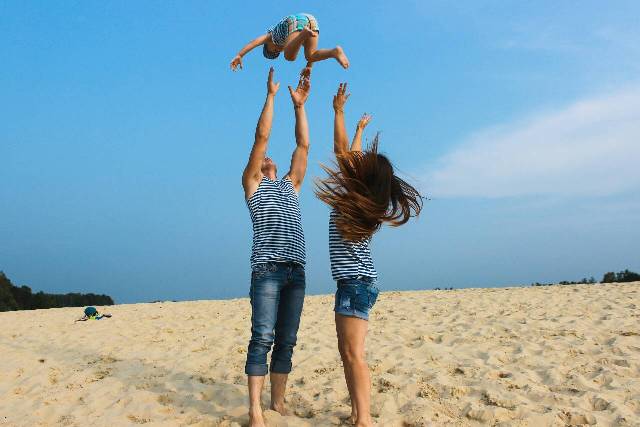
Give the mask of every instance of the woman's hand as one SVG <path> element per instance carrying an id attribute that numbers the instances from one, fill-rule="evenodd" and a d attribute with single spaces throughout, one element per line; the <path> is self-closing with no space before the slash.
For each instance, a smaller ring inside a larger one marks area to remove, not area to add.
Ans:
<path id="1" fill-rule="evenodd" d="M 272 95 L 275 96 L 275 95 L 279 89 L 280 84 L 278 81 L 277 83 L 273 82 L 273 79 L 274 69 L 272 66 L 269 71 L 267 85 L 267 89 L 268 95 Z"/>
<path id="2" fill-rule="evenodd" d="M 236 55 L 232 60 L 230 64 L 232 71 L 238 71 L 238 69 L 242 69 L 243 67 L 242 62 L 242 58 L 240 55 Z"/>
<path id="3" fill-rule="evenodd" d="M 335 111 L 343 111 L 344 106 L 350 95 L 351 94 L 346 94 L 347 83 L 340 83 L 337 93 L 333 99 L 333 107 Z"/>
<path id="4" fill-rule="evenodd" d="M 362 130 L 368 125 L 372 118 L 372 116 L 367 114 L 368 113 L 364 113 L 358 122 L 357 127 L 358 129 L 362 129 Z"/>

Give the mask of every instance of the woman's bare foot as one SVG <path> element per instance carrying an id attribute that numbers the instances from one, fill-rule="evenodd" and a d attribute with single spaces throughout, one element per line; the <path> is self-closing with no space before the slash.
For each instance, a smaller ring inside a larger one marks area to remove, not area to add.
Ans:
<path id="1" fill-rule="evenodd" d="M 355 425 L 357 420 L 357 414 L 354 409 L 351 414 L 348 416 L 340 416 L 340 420 L 344 423 L 348 424 L 349 425 Z"/>
<path id="2" fill-rule="evenodd" d="M 370 415 L 366 417 L 361 417 L 357 418 L 355 423 L 355 427 L 373 427 L 373 421 Z"/>
<path id="3" fill-rule="evenodd" d="M 289 415 L 289 414 L 284 403 L 272 403 L 270 407 L 270 409 L 271 409 L 279 413 L 281 414 L 279 415 L 285 416 Z"/>
<path id="4" fill-rule="evenodd" d="M 266 427 L 263 416 L 261 408 L 250 408 L 249 413 L 249 427 Z"/>
<path id="5" fill-rule="evenodd" d="M 343 50 L 340 46 L 337 46 L 332 50 L 333 56 L 340 64 L 345 69 L 346 69 L 350 66 L 349 61 Z"/>

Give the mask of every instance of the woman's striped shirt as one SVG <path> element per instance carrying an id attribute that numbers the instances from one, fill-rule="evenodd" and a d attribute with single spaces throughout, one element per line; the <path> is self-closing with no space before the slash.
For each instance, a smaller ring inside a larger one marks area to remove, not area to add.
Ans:
<path id="1" fill-rule="evenodd" d="M 298 196 L 290 179 L 286 178 L 273 181 L 264 176 L 256 191 L 247 201 L 253 226 L 253 242 L 251 260 L 251 267 L 267 262 L 295 262 L 303 266 L 305 265 L 305 244 L 300 212 Z"/>
<path id="2" fill-rule="evenodd" d="M 370 244 L 371 238 L 366 239 L 356 242 L 347 240 L 343 238 L 336 226 L 335 220 L 339 213 L 334 209 L 330 212 L 329 229 L 329 247 L 331 267 L 333 279 L 336 280 L 365 276 L 372 278 L 377 278 L 377 273 L 373 264 L 370 249 Z"/>

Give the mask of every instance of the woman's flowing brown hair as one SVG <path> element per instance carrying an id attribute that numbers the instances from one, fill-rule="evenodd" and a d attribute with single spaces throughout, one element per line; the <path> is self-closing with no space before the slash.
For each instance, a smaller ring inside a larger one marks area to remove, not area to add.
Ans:
<path id="1" fill-rule="evenodd" d="M 384 222 L 396 227 L 405 224 L 411 217 L 419 215 L 422 208 L 422 197 L 416 189 L 395 175 L 393 166 L 387 157 L 378 153 L 378 134 L 364 152 L 352 151 L 336 157 L 335 170 L 322 165 L 329 177 L 316 181 L 316 194 L 318 198 L 336 210 L 339 214 L 336 219 L 336 228 L 346 240 L 357 241 L 368 238 L 380 228 Z"/>

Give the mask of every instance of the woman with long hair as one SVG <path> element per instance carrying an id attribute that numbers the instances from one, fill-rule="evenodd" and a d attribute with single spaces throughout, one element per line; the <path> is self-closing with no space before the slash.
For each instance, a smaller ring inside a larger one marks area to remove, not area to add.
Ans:
<path id="1" fill-rule="evenodd" d="M 376 300 L 379 292 L 376 286 L 377 273 L 373 264 L 369 247 L 372 236 L 384 223 L 394 226 L 405 224 L 412 216 L 417 216 L 422 208 L 422 198 L 417 190 L 395 175 L 393 166 L 387 157 L 378 152 L 378 134 L 366 149 L 362 152 L 362 132 L 372 117 L 365 114 L 360 120 L 350 149 L 344 119 L 344 106 L 349 96 L 346 83 L 340 85 L 333 99 L 334 117 L 334 140 L 335 168 L 323 167 L 329 177 L 316 182 L 316 196 L 331 207 L 329 226 L 329 244 L 332 276 L 337 282 L 334 311 L 339 350 L 342 360 L 352 408 L 351 421 L 358 427 L 372 426 L 370 411 L 371 384 L 368 365 L 365 356 L 365 340 L 367 332 L 369 312 Z"/>

